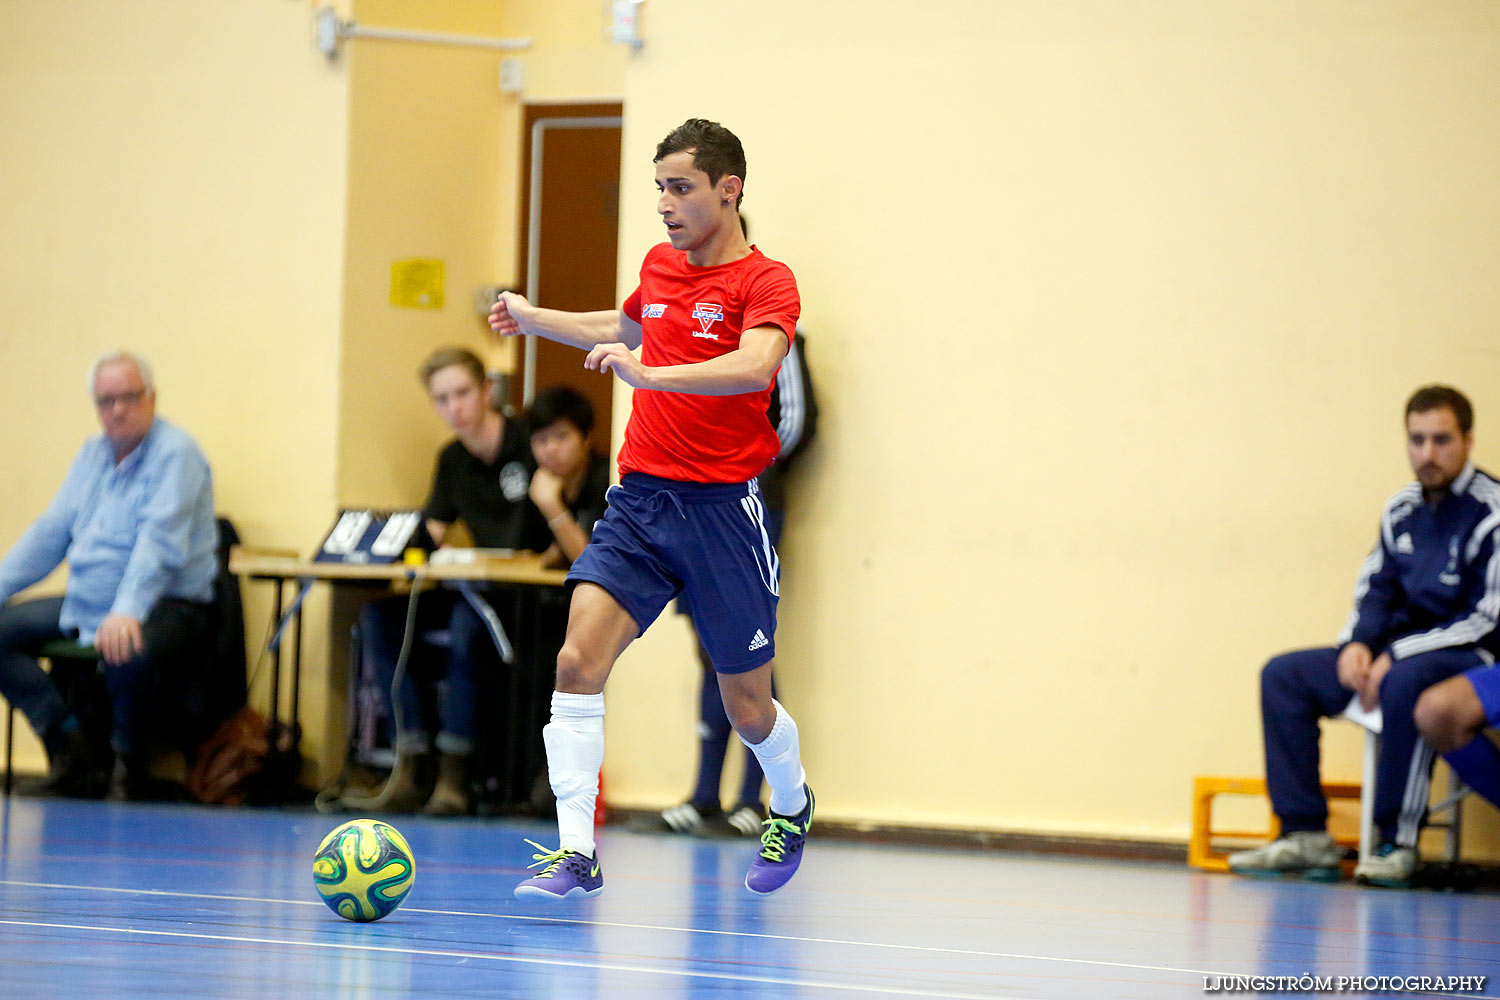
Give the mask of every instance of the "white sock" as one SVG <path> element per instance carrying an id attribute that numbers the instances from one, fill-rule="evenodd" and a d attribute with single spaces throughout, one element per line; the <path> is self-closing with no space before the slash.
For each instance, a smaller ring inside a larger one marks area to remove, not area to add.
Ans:
<path id="1" fill-rule="evenodd" d="M 806 808 L 805 775 L 800 758 L 800 748 L 796 724 L 780 703 L 773 699 L 776 717 L 771 733 L 757 745 L 741 739 L 749 750 L 754 753 L 760 763 L 771 791 L 769 805 L 770 811 L 785 816 L 794 816 Z"/>
<path id="2" fill-rule="evenodd" d="M 587 695 L 553 692 L 551 721 L 543 730 L 550 785 L 556 797 L 560 848 L 577 851 L 593 857 L 595 852 L 594 815 L 604 748 L 603 720 L 605 707 L 602 694 Z"/>

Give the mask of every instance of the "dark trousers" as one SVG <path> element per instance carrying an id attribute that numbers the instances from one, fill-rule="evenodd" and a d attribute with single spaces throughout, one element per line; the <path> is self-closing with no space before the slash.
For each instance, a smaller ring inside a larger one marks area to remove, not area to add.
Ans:
<path id="1" fill-rule="evenodd" d="M 1340 685 L 1337 676 L 1338 650 L 1330 647 L 1296 651 L 1277 656 L 1268 662 L 1262 672 L 1261 695 L 1268 793 L 1283 832 L 1326 830 L 1328 811 L 1320 780 L 1319 719 L 1341 714 L 1354 694 Z M 1423 653 L 1394 662 L 1379 691 L 1383 722 L 1377 762 L 1373 816 L 1383 841 L 1412 846 L 1425 819 L 1433 753 L 1418 737 L 1412 713 L 1419 694 L 1428 687 L 1484 662 L 1472 647 Z"/>
<path id="2" fill-rule="evenodd" d="M 146 751 L 161 683 L 170 666 L 187 662 L 194 652 L 203 650 L 209 633 L 209 605 L 166 597 L 159 601 L 142 624 L 144 650 L 121 664 L 101 665 L 109 694 L 111 713 L 110 744 L 122 756 Z M 72 713 L 49 675 L 40 665 L 36 654 L 49 642 L 77 637 L 64 633 L 59 623 L 63 598 L 55 597 L 19 602 L 0 608 L 0 695 L 21 711 L 36 732 L 52 747 L 57 726 Z"/>
<path id="3" fill-rule="evenodd" d="M 412 750 L 429 748 L 428 733 L 436 729 L 438 750 L 467 754 L 472 751 L 478 729 L 479 671 L 496 669 L 499 659 L 485 624 L 460 593 L 441 590 L 423 593 L 419 598 L 413 645 L 397 695 L 401 714 L 399 740 Z M 387 597 L 368 603 L 360 613 L 362 653 L 373 669 L 388 705 L 405 629 L 408 597 Z M 423 637 L 441 633 L 446 650 L 434 650 Z M 435 704 L 437 719 L 430 719 L 427 704 Z"/>

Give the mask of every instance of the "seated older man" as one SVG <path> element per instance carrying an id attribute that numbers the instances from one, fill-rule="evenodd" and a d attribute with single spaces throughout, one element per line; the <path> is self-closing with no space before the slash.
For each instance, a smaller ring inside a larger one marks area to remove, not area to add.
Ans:
<path id="1" fill-rule="evenodd" d="M 108 791 L 116 798 L 138 798 L 145 788 L 147 739 L 155 686 L 163 668 L 206 640 L 217 569 L 217 535 L 210 467 L 190 435 L 155 415 L 156 393 L 149 365 L 136 354 L 117 352 L 102 356 L 90 369 L 89 388 L 103 432 L 85 442 L 52 502 L 0 562 L 0 694 L 21 711 L 46 746 L 50 768 L 41 788 L 59 794 L 99 794 L 103 763 L 94 756 L 76 717 L 36 658 L 46 644 L 69 638 L 98 649 L 111 702 L 111 740 L 116 762 Z M 13 602 L 13 596 L 45 577 L 65 560 L 70 568 L 64 596 Z"/>

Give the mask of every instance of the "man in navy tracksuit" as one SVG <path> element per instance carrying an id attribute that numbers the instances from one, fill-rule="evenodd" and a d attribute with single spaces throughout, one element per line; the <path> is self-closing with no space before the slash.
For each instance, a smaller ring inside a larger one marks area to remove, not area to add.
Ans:
<path id="1" fill-rule="evenodd" d="M 1392 495 L 1382 514 L 1379 539 L 1361 570 L 1352 614 L 1336 646 L 1292 652 L 1271 659 L 1262 673 L 1262 707 L 1268 790 L 1283 833 L 1278 841 L 1230 856 L 1230 869 L 1243 874 L 1299 873 L 1315 878 L 1338 878 L 1341 851 L 1326 832 L 1327 808 L 1319 778 L 1319 718 L 1342 714 L 1356 697 L 1366 710 L 1379 706 L 1383 720 L 1376 776 L 1374 819 L 1382 844 L 1376 853 L 1355 870 L 1357 881 L 1386 886 L 1408 886 L 1418 863 L 1416 840 L 1426 817 L 1433 749 L 1419 738 L 1413 714 L 1418 697 L 1427 687 L 1492 662 L 1500 644 L 1500 558 L 1496 538 L 1500 523 L 1500 483 L 1469 463 L 1473 408 L 1461 392 L 1443 385 L 1420 388 L 1406 406 L 1407 447 L 1416 480 Z"/>

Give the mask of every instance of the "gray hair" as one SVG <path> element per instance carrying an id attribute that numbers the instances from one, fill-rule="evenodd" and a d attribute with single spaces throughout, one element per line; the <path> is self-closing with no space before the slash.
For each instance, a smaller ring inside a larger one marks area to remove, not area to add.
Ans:
<path id="1" fill-rule="evenodd" d="M 149 394 L 155 392 L 154 374 L 148 362 L 139 354 L 123 349 L 106 352 L 96 359 L 90 369 L 88 380 L 88 390 L 91 396 L 95 392 L 97 376 L 101 368 L 108 364 L 124 361 L 132 363 L 137 368 L 145 387 L 145 391 Z"/>

